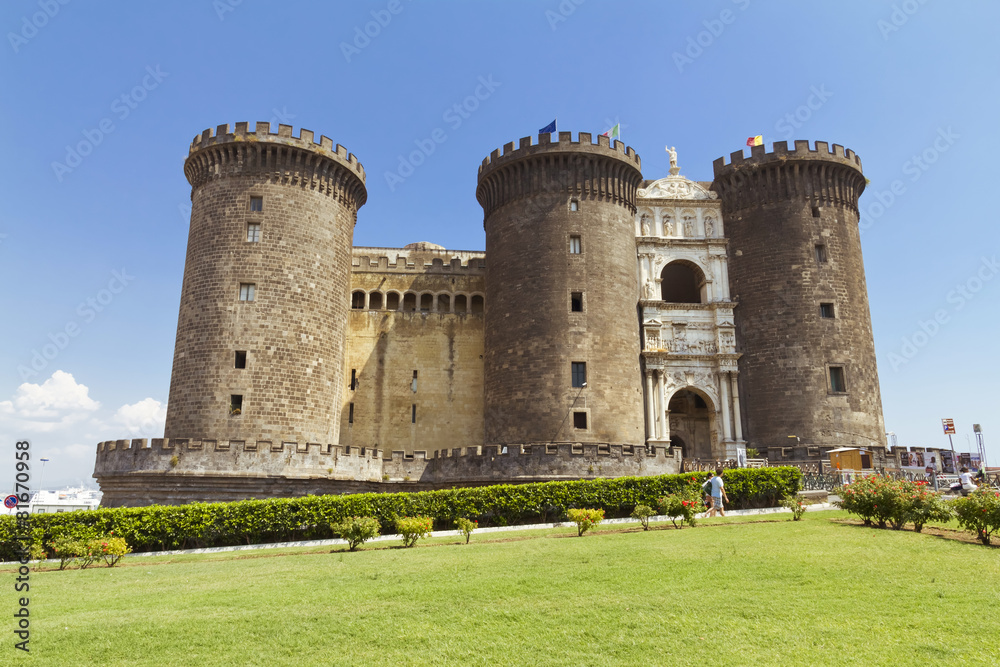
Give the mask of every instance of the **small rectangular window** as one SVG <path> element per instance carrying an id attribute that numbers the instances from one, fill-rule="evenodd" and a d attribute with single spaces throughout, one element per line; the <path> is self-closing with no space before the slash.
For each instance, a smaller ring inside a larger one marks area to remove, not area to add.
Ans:
<path id="1" fill-rule="evenodd" d="M 843 367 L 839 366 L 832 366 L 829 368 L 830 384 L 830 391 L 837 393 L 843 393 L 847 391 L 846 388 L 845 371 Z"/>
<path id="2" fill-rule="evenodd" d="M 418 373 L 415 369 L 413 372 L 411 384 L 411 391 L 415 393 L 417 390 L 417 385 Z"/>
<path id="3" fill-rule="evenodd" d="M 815 254 L 817 262 L 822 263 L 827 263 L 827 255 L 826 246 L 823 244 L 816 244 L 815 247 Z"/>
<path id="4" fill-rule="evenodd" d="M 577 388 L 584 387 L 587 382 L 586 362 L 571 362 L 572 387 Z"/>
<path id="5" fill-rule="evenodd" d="M 571 235 L 570 238 L 569 250 L 571 254 L 581 254 L 582 250 L 581 237 L 578 235 Z"/>
<path id="6" fill-rule="evenodd" d="M 354 422 L 354 403 L 350 403 L 349 406 L 348 424 L 353 424 Z"/>
<path id="7" fill-rule="evenodd" d="M 250 212 L 262 212 L 262 197 L 250 197 Z"/>
<path id="8" fill-rule="evenodd" d="M 583 292 L 572 292 L 571 295 L 571 312 L 583 312 Z"/>
<path id="9" fill-rule="evenodd" d="M 574 429 L 587 429 L 587 412 L 574 412 L 573 415 Z"/>
<path id="10" fill-rule="evenodd" d="M 260 241 L 260 233 L 261 225 L 258 223 L 248 223 L 247 228 L 247 242 L 251 242 L 255 243 Z"/>
<path id="11" fill-rule="evenodd" d="M 230 408 L 230 415 L 239 415 L 242 413 L 243 405 L 243 395 L 231 395 Z"/>
<path id="12" fill-rule="evenodd" d="M 356 369 L 351 369 L 351 377 L 350 388 L 352 391 L 356 390 L 358 384 L 357 371 Z"/>
<path id="13" fill-rule="evenodd" d="M 239 369 L 245 369 L 247 361 L 247 351 L 235 351 L 235 363 L 234 368 Z"/>
<path id="14" fill-rule="evenodd" d="M 574 211 L 574 212 L 579 210 L 579 202 L 576 200 L 571 200 L 570 203 L 570 211 Z"/>
<path id="15" fill-rule="evenodd" d="M 414 424 L 416 423 L 416 408 L 417 408 L 416 404 L 412 404 L 411 409 L 411 423 Z"/>
<path id="16" fill-rule="evenodd" d="M 835 318 L 834 305 L 833 303 L 820 303 L 820 314 L 821 318 L 825 318 L 830 319 Z"/>
<path id="17" fill-rule="evenodd" d="M 820 217 L 820 211 L 819 207 L 812 207 L 812 217 L 816 218 Z"/>
<path id="18" fill-rule="evenodd" d="M 241 283 L 239 291 L 239 301 L 255 301 L 255 284 L 251 283 Z"/>

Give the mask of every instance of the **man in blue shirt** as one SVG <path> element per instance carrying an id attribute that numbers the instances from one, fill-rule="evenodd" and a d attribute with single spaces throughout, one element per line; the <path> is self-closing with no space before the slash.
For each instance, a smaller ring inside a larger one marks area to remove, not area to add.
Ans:
<path id="1" fill-rule="evenodd" d="M 727 504 L 729 500 L 724 488 L 723 480 L 721 476 L 723 471 L 721 467 L 715 469 L 715 476 L 711 478 L 711 492 L 713 505 L 707 516 L 712 518 L 717 510 L 721 516 L 725 517 L 723 498 Z"/>

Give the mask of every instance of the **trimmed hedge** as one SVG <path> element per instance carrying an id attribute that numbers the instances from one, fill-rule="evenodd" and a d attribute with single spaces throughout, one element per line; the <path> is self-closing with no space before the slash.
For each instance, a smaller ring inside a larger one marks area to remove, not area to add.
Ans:
<path id="1" fill-rule="evenodd" d="M 704 472 L 672 475 L 476 487 L 412 493 L 380 493 L 317 496 L 218 503 L 194 503 L 178 506 L 155 506 L 30 515 L 34 540 L 49 543 L 58 537 L 84 538 L 113 531 L 138 552 L 333 538 L 331 526 L 356 515 L 378 518 L 384 532 L 393 529 L 397 518 L 411 516 L 431 516 L 437 529 L 451 529 L 458 518 L 477 519 L 481 526 L 563 521 L 569 508 L 603 508 L 607 517 L 628 517 L 637 504 L 655 505 L 660 497 L 685 491 L 689 485 L 699 485 L 711 475 Z M 723 476 L 732 509 L 773 506 L 800 489 L 801 472 L 795 467 L 726 470 Z M 0 518 L 0 559 L 15 560 L 15 517 L 4 516 Z"/>

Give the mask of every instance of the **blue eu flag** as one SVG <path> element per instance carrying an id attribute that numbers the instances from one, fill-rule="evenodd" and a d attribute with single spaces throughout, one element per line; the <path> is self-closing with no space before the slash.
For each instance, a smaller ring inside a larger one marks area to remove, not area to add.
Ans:
<path id="1" fill-rule="evenodd" d="M 554 119 L 551 123 L 544 127 L 539 130 L 539 134 L 552 133 L 556 132 L 556 120 Z"/>

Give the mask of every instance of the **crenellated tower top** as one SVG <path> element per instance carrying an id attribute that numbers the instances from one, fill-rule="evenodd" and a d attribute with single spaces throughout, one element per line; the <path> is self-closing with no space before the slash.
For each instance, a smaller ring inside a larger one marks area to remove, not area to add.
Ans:
<path id="1" fill-rule="evenodd" d="M 539 134 L 537 143 L 532 144 L 532 137 L 521 138 L 517 148 L 511 141 L 483 160 L 478 171 L 477 199 L 483 207 L 486 218 L 496 209 L 507 203 L 537 194 L 567 194 L 586 199 L 603 199 L 622 204 L 634 212 L 635 192 L 641 177 L 641 160 L 632 147 L 628 147 L 616 139 L 613 144 L 607 136 L 599 135 L 595 144 L 591 133 L 579 132 L 577 141 L 573 140 L 571 132 L 559 132 L 557 141 L 551 141 L 551 134 Z"/>
<path id="2" fill-rule="evenodd" d="M 324 135 L 316 143 L 313 131 L 301 128 L 298 136 L 293 136 L 293 126 L 279 124 L 277 133 L 272 133 L 270 122 L 257 122 L 254 131 L 250 131 L 248 122 L 238 122 L 231 132 L 228 124 L 219 125 L 215 130 L 207 129 L 193 139 L 184 168 L 185 175 L 194 189 L 211 179 L 234 175 L 260 174 L 272 179 L 302 185 L 311 184 L 322 190 L 342 192 L 358 209 L 365 203 L 367 196 L 365 185 L 366 177 L 363 167 L 354 154 Z"/>
<path id="3" fill-rule="evenodd" d="M 712 189 L 719 193 L 724 209 L 728 212 L 795 199 L 807 201 L 814 205 L 843 206 L 857 212 L 858 200 L 866 185 L 860 158 L 851 150 L 840 145 L 817 141 L 813 150 L 808 140 L 796 140 L 791 151 L 786 141 L 774 142 L 772 152 L 767 152 L 763 145 L 752 147 L 749 159 L 742 150 L 731 153 L 728 165 L 723 157 L 716 159 L 713 164 L 715 180 Z"/>

